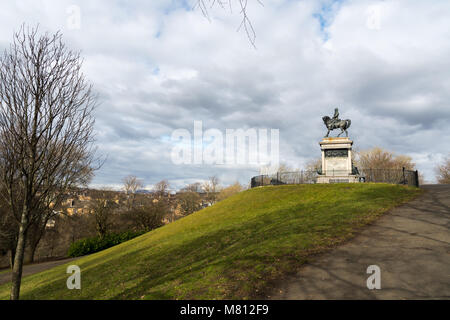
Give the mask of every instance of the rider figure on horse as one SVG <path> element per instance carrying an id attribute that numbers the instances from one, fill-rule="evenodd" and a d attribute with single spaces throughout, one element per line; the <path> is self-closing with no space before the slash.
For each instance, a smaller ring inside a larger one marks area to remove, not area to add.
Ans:
<path id="1" fill-rule="evenodd" d="M 339 129 L 342 131 L 341 132 L 338 136 L 338 137 L 343 133 L 345 132 L 348 138 L 348 134 L 347 130 L 350 126 L 351 124 L 351 120 L 349 119 L 343 120 L 339 119 L 339 112 L 338 108 L 335 108 L 334 115 L 331 119 L 329 116 L 324 116 L 322 119 L 324 123 L 328 130 L 327 135 L 324 137 L 328 137 L 330 132 L 331 131 L 335 129 Z"/>
<path id="2" fill-rule="evenodd" d="M 339 112 L 338 108 L 335 108 L 334 115 L 332 119 L 331 120 L 331 124 L 333 125 L 342 120 L 339 119 Z"/>

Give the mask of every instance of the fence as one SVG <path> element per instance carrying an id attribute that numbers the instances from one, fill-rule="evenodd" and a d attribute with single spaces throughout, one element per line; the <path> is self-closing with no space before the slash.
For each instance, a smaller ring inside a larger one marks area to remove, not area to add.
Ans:
<path id="1" fill-rule="evenodd" d="M 385 183 L 409 185 L 419 187 L 418 171 L 407 170 L 404 168 L 402 169 L 358 169 L 356 174 L 359 178 L 359 182 L 368 182 Z M 298 171 L 296 172 L 281 172 L 271 175 L 264 175 L 256 176 L 251 179 L 251 188 L 261 186 L 272 185 L 295 184 L 312 184 L 317 182 L 317 178 L 321 175 L 316 171 Z M 347 171 L 327 171 L 325 175 L 330 176 L 342 177 L 351 174 Z"/>
<path id="2" fill-rule="evenodd" d="M 318 174 L 316 171 L 300 171 L 296 172 L 279 172 L 273 175 L 262 175 L 251 178 L 251 188 L 262 186 L 271 185 L 294 184 L 311 184 L 316 183 L 317 178 Z"/>
<path id="3" fill-rule="evenodd" d="M 402 169 L 359 169 L 359 176 L 363 178 L 367 182 L 380 182 L 396 184 L 402 184 L 414 186 L 419 187 L 419 178 L 418 171 L 407 170 L 404 168 Z"/>

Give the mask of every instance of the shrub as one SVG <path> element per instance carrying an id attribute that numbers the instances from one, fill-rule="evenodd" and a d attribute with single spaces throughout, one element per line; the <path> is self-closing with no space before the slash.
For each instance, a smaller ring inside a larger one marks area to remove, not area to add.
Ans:
<path id="1" fill-rule="evenodd" d="M 145 231 L 139 231 L 135 232 L 131 231 L 126 231 L 128 232 L 108 234 L 103 237 L 99 237 L 87 238 L 76 241 L 72 243 L 68 251 L 68 257 L 77 257 L 86 255 L 101 251 L 119 244 L 126 241 L 130 240 L 147 232 Z"/>

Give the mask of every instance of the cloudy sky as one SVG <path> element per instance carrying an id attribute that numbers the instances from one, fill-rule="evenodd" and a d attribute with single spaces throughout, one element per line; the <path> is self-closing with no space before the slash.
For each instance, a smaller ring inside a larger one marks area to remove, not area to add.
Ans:
<path id="1" fill-rule="evenodd" d="M 162 179 L 169 179 L 174 188 L 216 175 L 226 184 L 236 181 L 246 183 L 259 172 L 256 166 L 190 165 L 175 165 L 170 157 L 175 143 L 170 139 L 174 130 L 183 128 L 193 132 L 194 121 L 202 121 L 204 130 L 215 128 L 225 133 L 225 129 L 254 128 L 280 129 L 280 161 L 294 167 L 303 167 L 307 161 L 320 157 L 319 142 L 326 132 L 321 119 L 323 115 L 332 115 L 334 108 L 339 106 L 341 118 L 353 120 L 349 132 L 357 151 L 379 146 L 397 153 L 410 155 L 428 181 L 435 181 L 433 169 L 450 151 L 450 0 L 420 1 L 409 0 L 399 1 L 263 0 L 263 7 L 255 0 L 249 0 L 248 14 L 256 32 L 256 48 L 252 46 L 243 30 L 237 31 L 242 18 L 235 3 L 231 9 L 212 8 L 209 21 L 195 5 L 195 0 L 95 0 L 17 0 L 0 2 L 0 49 L 6 48 L 11 41 L 13 32 L 24 22 L 31 25 L 39 23 L 42 31 L 61 30 L 69 46 L 83 53 L 85 74 L 98 92 L 100 105 L 96 111 L 96 132 L 98 152 L 108 159 L 96 175 L 92 186 L 119 186 L 123 177 L 131 174 L 142 178 L 148 187 Z"/>

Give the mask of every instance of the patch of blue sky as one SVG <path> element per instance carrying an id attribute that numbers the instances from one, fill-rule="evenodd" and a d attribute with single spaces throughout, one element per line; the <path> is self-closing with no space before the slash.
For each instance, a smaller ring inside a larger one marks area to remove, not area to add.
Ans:
<path id="1" fill-rule="evenodd" d="M 174 11 L 181 9 L 183 9 L 187 11 L 191 11 L 195 8 L 194 7 L 190 1 L 186 0 L 171 0 L 169 4 L 164 9 L 164 14 L 168 15 L 169 14 Z"/>
<path id="2" fill-rule="evenodd" d="M 173 143 L 174 142 L 171 135 L 164 134 L 160 136 L 160 140 L 163 142 L 169 143 Z"/>
<path id="3" fill-rule="evenodd" d="M 160 72 L 160 68 L 159 67 L 155 67 L 153 70 L 152 74 L 154 75 L 158 75 Z"/>
<path id="4" fill-rule="evenodd" d="M 157 3 L 153 5 L 149 5 L 148 8 L 152 8 L 152 10 L 156 10 L 161 13 L 165 15 L 169 15 L 175 11 L 182 9 L 186 11 L 190 11 L 194 10 L 196 2 L 191 0 L 170 0 L 165 2 Z M 130 17 L 136 16 L 138 14 L 142 13 L 142 9 L 139 5 L 139 2 L 133 3 L 133 1 L 123 0 L 116 0 L 116 4 L 120 10 L 120 15 L 119 19 L 126 19 Z"/>
<path id="5" fill-rule="evenodd" d="M 191 3 L 193 1 L 183 0 L 171 0 L 168 4 L 161 9 L 163 14 L 167 16 L 174 12 L 178 10 L 183 9 L 186 11 L 190 11 L 194 10 L 195 6 Z M 157 40 L 158 39 L 162 36 L 164 25 L 162 21 L 159 26 L 157 31 L 154 36 Z"/>
<path id="6" fill-rule="evenodd" d="M 339 10 L 342 5 L 346 0 L 323 0 L 319 11 L 314 13 L 313 17 L 317 19 L 320 25 L 320 29 L 323 40 L 326 41 L 329 39 L 329 34 L 326 29 L 331 25 L 336 14 Z"/>

